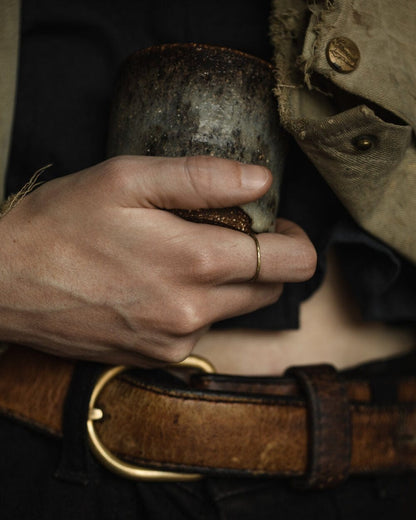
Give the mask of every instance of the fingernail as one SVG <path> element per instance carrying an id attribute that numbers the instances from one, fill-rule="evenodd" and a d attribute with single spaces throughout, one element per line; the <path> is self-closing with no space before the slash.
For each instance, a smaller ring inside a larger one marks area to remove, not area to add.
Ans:
<path id="1" fill-rule="evenodd" d="M 258 189 L 264 186 L 264 185 L 268 180 L 270 175 L 269 171 L 265 168 L 257 166 L 251 165 L 241 164 L 241 184 L 243 188 L 250 189 Z"/>

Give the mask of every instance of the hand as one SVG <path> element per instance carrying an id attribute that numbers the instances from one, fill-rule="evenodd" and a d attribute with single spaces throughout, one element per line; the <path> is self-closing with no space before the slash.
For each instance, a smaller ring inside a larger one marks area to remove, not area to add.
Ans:
<path id="1" fill-rule="evenodd" d="M 1 257 L 1 293 L 0 336 L 2 340 L 29 345 L 56 355 L 148 367 L 179 361 L 188 356 L 198 339 L 211 323 L 268 305 L 279 298 L 284 282 L 306 280 L 314 273 L 316 258 L 314 248 L 302 230 L 294 224 L 284 220 L 278 220 L 277 232 L 258 235 L 262 256 L 262 267 L 258 283 L 248 282 L 256 270 L 256 248 L 252 238 L 242 233 L 220 227 L 189 222 L 159 208 L 178 208 L 227 207 L 255 200 L 266 192 L 271 182 L 270 172 L 264 168 L 210 157 L 166 158 L 129 156 L 114 158 L 88 169 L 44 184 L 26 197 L 0 221 Z"/>

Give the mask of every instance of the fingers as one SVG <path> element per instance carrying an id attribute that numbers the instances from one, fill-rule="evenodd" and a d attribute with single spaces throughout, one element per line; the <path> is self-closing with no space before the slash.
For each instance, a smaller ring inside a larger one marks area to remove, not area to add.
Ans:
<path id="1" fill-rule="evenodd" d="M 296 224 L 284 219 L 277 219 L 276 233 L 265 233 L 258 236 L 261 253 L 261 268 L 259 281 L 266 282 L 300 282 L 305 281 L 311 278 L 315 272 L 317 259 L 316 251 L 312 243 L 305 232 Z"/>
<path id="2" fill-rule="evenodd" d="M 275 303 L 280 297 L 282 293 L 284 285 L 281 283 L 248 283 L 242 284 L 232 284 L 213 289 L 208 295 L 205 301 L 205 311 L 209 323 L 211 323 L 253 312 L 261 308 Z"/>
<path id="3" fill-rule="evenodd" d="M 165 208 L 163 209 L 181 208 L 188 209 L 224 207 L 242 204 L 255 200 L 264 194 L 271 185 L 272 179 L 270 171 L 261 166 L 247 165 L 235 161 L 205 156 L 196 156 L 173 158 L 122 156 L 108 160 L 105 164 L 107 182 L 113 183 L 111 190 L 114 196 L 127 198 L 132 206 Z"/>
<path id="4" fill-rule="evenodd" d="M 149 368 L 160 366 L 164 364 L 178 363 L 187 357 L 192 351 L 198 339 L 207 331 L 210 324 L 221 320 L 248 313 L 275 302 L 280 296 L 283 289 L 283 284 L 252 284 L 248 283 L 209 288 L 204 291 L 203 297 L 195 291 L 187 294 L 186 298 L 182 297 L 176 298 L 174 310 L 169 306 L 173 319 L 161 320 L 158 337 L 163 337 L 164 341 L 155 341 L 153 336 L 147 341 L 143 342 L 142 337 L 136 346 L 134 337 L 123 350 L 117 349 L 108 349 L 102 359 L 106 362 L 124 363 Z M 163 310 L 159 309 L 160 314 L 163 315 Z"/>
<path id="5" fill-rule="evenodd" d="M 113 364 L 122 364 L 146 368 L 155 368 L 182 361 L 191 353 L 197 341 L 207 329 L 207 324 L 254 311 L 277 300 L 281 294 L 284 284 L 248 284 L 234 284 L 218 288 L 214 287 L 205 292 L 205 297 L 196 301 L 191 298 L 185 302 L 178 301 L 176 309 L 174 322 L 170 325 L 168 330 L 164 329 L 163 333 L 164 341 L 144 341 L 139 337 L 137 345 L 133 337 L 127 346 L 114 348 L 115 347 L 102 347 L 95 353 L 91 351 L 88 355 L 89 360 Z"/>
<path id="6" fill-rule="evenodd" d="M 215 226 L 187 223 L 182 229 L 191 229 L 193 233 L 184 232 L 182 248 L 184 252 L 192 245 L 191 253 L 186 257 L 186 275 L 193 275 L 195 281 L 215 285 L 234 283 L 243 283 L 251 280 L 256 272 L 258 259 L 256 244 L 252 237 L 243 233 Z M 260 270 L 257 282 L 270 283 L 300 282 L 309 279 L 314 273 L 316 266 L 316 251 L 306 234 L 300 227 L 289 221 L 282 219 L 278 219 L 275 233 L 265 233 L 256 235 L 260 250 Z"/>

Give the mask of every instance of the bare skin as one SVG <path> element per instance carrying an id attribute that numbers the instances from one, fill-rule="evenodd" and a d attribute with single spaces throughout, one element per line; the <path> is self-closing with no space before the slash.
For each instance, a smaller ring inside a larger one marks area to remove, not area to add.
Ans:
<path id="1" fill-rule="evenodd" d="M 0 336 L 2 340 L 28 345 L 58 355 L 112 363 L 123 363 L 146 367 L 180 361 L 190 354 L 197 341 L 214 321 L 248 312 L 278 300 L 285 282 L 306 280 L 314 273 L 316 259 L 314 248 L 303 231 L 296 225 L 284 220 L 278 221 L 276 233 L 259 235 L 263 257 L 261 276 L 257 283 L 248 282 L 255 272 L 256 254 L 252 237 L 223 228 L 187 222 L 159 208 L 190 208 L 231 206 L 258 199 L 271 184 L 270 172 L 264 168 L 209 157 L 179 158 L 122 157 L 107 161 L 87 170 L 46 183 L 25 198 L 0 221 L 1 265 L 0 289 L 1 293 Z"/>
<path id="2" fill-rule="evenodd" d="M 414 332 L 391 330 L 380 324 L 363 325 L 358 318 L 336 271 L 331 268 L 323 287 L 301 308 L 301 330 L 272 333 L 259 331 L 207 332 L 212 322 L 252 311 L 275 301 L 280 297 L 284 283 L 307 280 L 315 270 L 316 254 L 306 234 L 296 225 L 283 219 L 277 220 L 276 233 L 258 235 L 262 254 L 262 268 L 258 283 L 248 282 L 256 270 L 256 252 L 253 240 L 245 234 L 218 227 L 189 223 L 161 209 L 174 208 L 227 207 L 257 199 L 269 188 L 272 177 L 266 169 L 213 158 L 181 158 L 119 157 L 75 174 L 45 184 L 24 199 L 0 221 L 1 289 L 0 336 L 2 340 L 28 345 L 56 355 L 111 363 L 150 367 L 181 361 L 193 351 L 207 356 L 222 372 L 254 374 L 278 374 L 291 364 L 326 361 L 342 366 L 403 351 L 412 345 Z"/>
<path id="3" fill-rule="evenodd" d="M 395 327 L 375 322 L 365 322 L 361 319 L 356 303 L 343 280 L 333 251 L 328 257 L 328 269 L 322 286 L 306 301 L 301 305 L 299 330 L 273 332 L 256 330 L 210 331 L 200 339 L 195 348 L 196 353 L 210 360 L 219 372 L 243 375 L 280 375 L 290 366 L 302 364 L 329 363 L 340 369 L 349 367 L 375 359 L 384 358 L 409 351 L 416 346 L 416 332 L 413 328 Z"/>

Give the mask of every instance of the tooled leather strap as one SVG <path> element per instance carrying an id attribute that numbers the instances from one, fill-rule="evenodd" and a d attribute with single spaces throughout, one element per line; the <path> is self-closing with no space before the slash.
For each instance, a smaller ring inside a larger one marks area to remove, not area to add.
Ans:
<path id="1" fill-rule="evenodd" d="M 141 370 L 136 378 L 128 377 L 113 380 L 103 388 L 96 405 L 103 410 L 104 418 L 96 424 L 98 435 L 105 446 L 120 457 L 141 465 L 169 470 L 213 475 L 270 476 L 304 477 L 321 485 L 336 471 L 331 462 L 325 462 L 325 443 L 331 429 L 324 426 L 327 431 L 317 437 L 314 455 L 318 461 L 311 465 L 308 459 L 309 453 L 308 405 L 295 378 L 276 378 L 277 385 L 266 379 L 265 387 L 275 386 L 274 392 L 262 393 L 262 378 L 256 378 L 252 393 L 247 382 L 244 392 L 234 391 L 233 380 L 239 385 L 240 378 L 219 376 L 228 391 L 198 390 L 175 386 L 165 381 L 158 382 L 152 372 Z M 400 403 L 382 406 L 373 404 L 364 387 L 369 385 L 364 381 L 346 381 L 351 419 L 351 474 L 416 470 L 416 378 L 397 381 Z M 73 368 L 73 363 L 37 352 L 23 349 L 10 349 L 0 359 L 0 412 L 58 435 L 62 433 L 62 411 Z M 323 387 L 312 372 L 303 368 L 312 390 L 313 399 L 323 401 Z M 324 416 L 329 413 L 329 404 L 321 404 Z M 333 436 L 337 441 L 344 432 L 334 431 Z M 351 400 L 351 396 L 364 397 L 362 401 Z M 334 384 L 330 375 L 327 388 Z"/>

